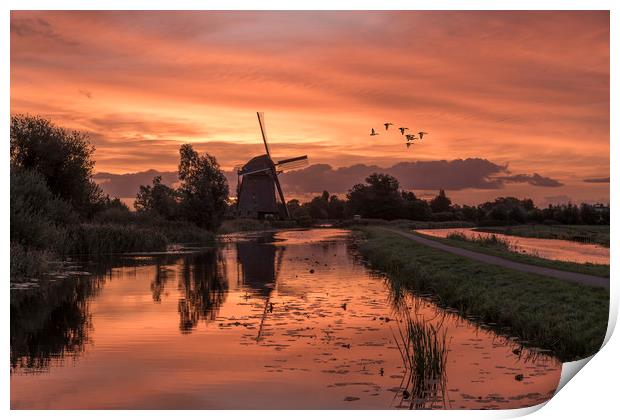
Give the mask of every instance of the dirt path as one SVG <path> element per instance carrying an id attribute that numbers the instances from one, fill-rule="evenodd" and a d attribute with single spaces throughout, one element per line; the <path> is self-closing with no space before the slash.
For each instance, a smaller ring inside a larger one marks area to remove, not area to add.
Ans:
<path id="1" fill-rule="evenodd" d="M 474 260 L 511 269 L 555 278 L 587 285 L 600 287 L 609 288 L 609 279 L 607 278 L 584 274 L 565 271 L 521 263 L 498 257 L 468 250 L 448 245 L 410 233 L 394 229 L 382 228 L 383 229 L 395 233 L 424 245 Z"/>

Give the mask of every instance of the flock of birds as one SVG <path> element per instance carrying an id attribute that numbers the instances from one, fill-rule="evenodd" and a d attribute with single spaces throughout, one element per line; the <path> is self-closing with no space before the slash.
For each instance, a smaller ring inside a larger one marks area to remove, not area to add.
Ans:
<path id="1" fill-rule="evenodd" d="M 400 131 L 401 135 L 405 136 L 406 140 L 406 147 L 409 148 L 413 144 L 415 140 L 422 140 L 424 135 L 428 135 L 429 133 L 422 131 L 416 132 L 418 133 L 412 134 L 406 134 L 404 133 L 410 130 L 408 127 L 399 127 L 398 130 Z M 395 124 L 389 122 L 382 124 L 385 126 L 385 130 L 388 131 L 389 127 Z M 370 136 L 376 136 L 380 134 L 374 130 L 376 129 L 371 128 Z M 418 137 L 414 134 L 416 134 L 420 137 Z"/>

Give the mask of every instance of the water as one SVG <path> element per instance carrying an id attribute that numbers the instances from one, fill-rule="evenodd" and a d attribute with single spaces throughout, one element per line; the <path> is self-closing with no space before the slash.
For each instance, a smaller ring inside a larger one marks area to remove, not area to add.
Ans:
<path id="1" fill-rule="evenodd" d="M 132 256 L 84 267 L 93 275 L 83 274 L 38 288 L 12 291 L 11 324 L 11 405 L 12 409 L 37 408 L 80 409 L 135 408 L 149 409 L 342 408 L 510 408 L 534 405 L 549 399 L 559 382 L 561 364 L 557 359 L 481 328 L 452 312 L 440 309 L 427 298 L 408 296 L 398 299 L 384 278 L 366 268 L 355 255 L 347 232 L 331 228 L 273 233 L 257 237 L 231 236 L 219 249 L 161 255 Z M 417 383 L 423 392 L 404 398 L 402 383 L 407 372 L 397 345 L 402 310 L 396 310 L 396 302 L 410 306 L 413 319 L 445 335 L 445 362 L 441 376 Z"/>
<path id="2" fill-rule="evenodd" d="M 493 233 L 481 232 L 477 231 L 473 228 L 447 228 L 443 229 L 424 229 L 416 230 L 416 232 L 426 235 L 444 238 L 451 234 L 462 234 L 469 238 L 476 237 L 488 237 L 495 235 L 497 238 L 508 242 L 515 251 L 532 255 L 547 259 L 580 263 L 588 263 L 609 265 L 610 261 L 610 252 L 609 248 L 594 244 L 585 244 L 577 242 L 565 240 L 522 237 Z"/>

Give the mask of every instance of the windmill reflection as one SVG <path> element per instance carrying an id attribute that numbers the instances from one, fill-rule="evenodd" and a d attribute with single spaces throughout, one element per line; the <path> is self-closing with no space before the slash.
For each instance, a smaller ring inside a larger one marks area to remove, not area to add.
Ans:
<path id="1" fill-rule="evenodd" d="M 264 307 L 260 325 L 256 340 L 260 342 L 264 324 L 268 314 L 273 311 L 273 304 L 271 300 L 272 293 L 275 288 L 281 267 L 285 248 L 274 245 L 273 240 L 273 233 L 270 233 L 256 241 L 240 242 L 236 244 L 238 268 L 238 275 L 240 275 L 241 284 L 254 295 L 264 299 Z"/>

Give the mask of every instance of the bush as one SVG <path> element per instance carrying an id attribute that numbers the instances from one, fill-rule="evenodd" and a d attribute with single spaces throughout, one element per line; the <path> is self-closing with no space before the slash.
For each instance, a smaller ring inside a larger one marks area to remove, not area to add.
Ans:
<path id="1" fill-rule="evenodd" d="M 77 217 L 67 202 L 54 196 L 46 184 L 42 176 L 35 171 L 19 169 L 12 166 L 10 180 L 10 222 L 11 230 L 10 234 L 11 242 L 18 243 L 23 246 L 38 249 L 56 249 L 56 245 L 64 240 L 65 232 L 65 226 L 77 223 Z"/>
<path id="2" fill-rule="evenodd" d="M 28 249 L 17 243 L 11 242 L 10 247 L 10 278 L 12 282 L 19 282 L 39 275 L 48 270 L 49 264 L 52 257 L 49 252 L 45 251 L 35 250 Z"/>
<path id="3" fill-rule="evenodd" d="M 67 236 L 64 246 L 64 250 L 66 254 L 107 254 L 138 251 L 148 252 L 151 251 L 165 251 L 168 243 L 166 236 L 162 233 L 154 229 L 145 228 L 128 225 L 104 224 L 80 224 L 70 229 Z"/>

